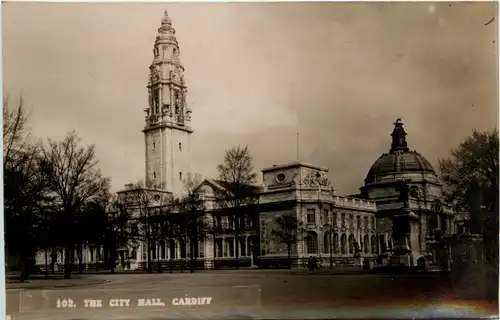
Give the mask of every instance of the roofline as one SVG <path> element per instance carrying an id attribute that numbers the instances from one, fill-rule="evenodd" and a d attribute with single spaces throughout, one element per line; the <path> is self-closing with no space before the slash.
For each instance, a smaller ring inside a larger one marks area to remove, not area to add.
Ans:
<path id="1" fill-rule="evenodd" d="M 279 170 L 298 167 L 303 167 L 320 170 L 320 171 L 329 172 L 329 169 L 326 167 L 315 165 L 309 163 L 298 161 L 293 162 L 279 165 L 273 165 L 272 167 L 268 167 L 261 170 L 262 173 Z"/>

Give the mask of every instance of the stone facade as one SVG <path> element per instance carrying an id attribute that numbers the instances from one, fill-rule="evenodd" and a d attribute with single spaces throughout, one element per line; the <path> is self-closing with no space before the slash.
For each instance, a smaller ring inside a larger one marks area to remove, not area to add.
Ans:
<path id="1" fill-rule="evenodd" d="M 412 251 L 419 257 L 430 255 L 429 240 L 437 228 L 448 234 L 457 232 L 454 212 L 443 200 L 442 186 L 430 163 L 422 155 L 408 149 L 402 122 L 398 119 L 395 124 L 390 152 L 382 155 L 370 169 L 359 196 L 338 196 L 328 178 L 328 168 L 301 162 L 277 165 L 262 170 L 263 184 L 259 191 L 258 204 L 241 214 L 249 228 L 240 234 L 220 233 L 199 241 L 194 252 L 189 251 L 190 246 L 185 239 L 170 239 L 152 244 L 152 260 L 157 262 L 178 261 L 190 258 L 193 253 L 208 268 L 215 268 L 218 263 L 234 261 L 237 250 L 241 264 L 253 265 L 258 260 L 287 258 L 289 249 L 273 237 L 272 230 L 276 229 L 275 218 L 281 215 L 293 215 L 304 228 L 304 233 L 291 249 L 291 256 L 298 261 L 314 256 L 325 265 L 331 261 L 336 265 L 353 264 L 355 253 L 367 259 L 383 258 L 387 260 L 392 255 L 395 245 L 393 237 L 395 217 L 404 209 L 418 218 L 412 222 L 409 234 Z M 153 47 L 154 57 L 150 67 L 148 86 L 148 104 L 143 132 L 145 141 L 145 170 L 146 190 L 153 195 L 180 197 L 185 189 L 185 181 L 190 172 L 190 137 L 193 131 L 190 125 L 191 111 L 186 104 L 187 88 L 184 79 L 184 69 L 180 61 L 180 50 L 170 18 L 166 10 Z M 227 214 L 216 205 L 215 192 L 224 191 L 224 186 L 216 180 L 206 179 L 196 189 L 203 197 L 206 209 L 205 218 L 210 225 L 227 229 L 233 223 Z M 142 228 L 135 217 L 130 222 L 130 229 L 135 235 L 127 245 L 118 249 L 120 263 L 130 269 L 143 268 L 147 258 L 146 241 L 135 231 Z M 79 259 L 88 269 L 103 263 L 104 248 L 87 248 L 75 253 L 75 264 Z M 54 252 L 52 262 L 63 264 L 63 250 Z M 42 252 L 37 255 L 37 263 L 43 266 L 46 255 Z M 402 181 L 409 190 L 405 197 L 401 188 Z M 459 218 L 459 225 L 462 231 L 465 218 Z"/>
<path id="2" fill-rule="evenodd" d="M 190 173 L 190 137 L 193 131 L 190 125 L 192 111 L 187 107 L 187 88 L 184 79 L 184 68 L 180 61 L 180 50 L 170 18 L 165 11 L 155 42 L 153 51 L 154 55 L 153 61 L 150 67 L 150 72 L 148 84 L 149 106 L 144 110 L 146 114 L 144 132 L 145 140 L 145 177 L 147 186 L 166 190 L 177 196 L 181 195 L 185 190 L 185 181 Z"/>

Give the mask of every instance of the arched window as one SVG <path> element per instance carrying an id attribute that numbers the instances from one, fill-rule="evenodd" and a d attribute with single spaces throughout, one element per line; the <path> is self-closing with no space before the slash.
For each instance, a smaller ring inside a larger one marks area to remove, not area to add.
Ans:
<path id="1" fill-rule="evenodd" d="M 365 235 L 363 239 L 363 249 L 364 253 L 369 253 L 370 247 L 369 240 L 369 236 L 367 235 Z"/>
<path id="2" fill-rule="evenodd" d="M 174 259 L 178 258 L 176 256 L 176 244 L 175 239 L 174 241 L 173 239 L 169 241 L 170 258 L 170 259 Z"/>
<path id="3" fill-rule="evenodd" d="M 353 254 L 354 252 L 354 246 L 355 238 L 353 234 L 352 233 L 349 237 L 349 254 Z"/>
<path id="4" fill-rule="evenodd" d="M 307 254 L 317 254 L 318 252 L 318 241 L 317 234 L 314 232 L 309 232 L 307 236 L 306 237 L 306 244 Z"/>
<path id="5" fill-rule="evenodd" d="M 373 235 L 372 234 L 371 241 L 371 252 L 372 254 L 376 254 L 377 252 L 377 244 L 376 237 Z"/>
<path id="6" fill-rule="evenodd" d="M 330 234 L 327 230 L 324 234 L 323 245 L 323 252 L 325 253 L 329 253 L 331 249 L 330 244 Z"/>
<path id="7" fill-rule="evenodd" d="M 346 234 L 342 234 L 341 239 L 341 254 L 346 254 L 347 252 L 347 239 Z"/>
<path id="8" fill-rule="evenodd" d="M 385 241 L 385 237 L 384 235 L 380 235 L 379 238 L 380 247 L 381 253 L 386 252 L 387 250 Z"/>
<path id="9" fill-rule="evenodd" d="M 166 259 L 166 247 L 165 242 L 164 240 L 160 240 L 160 259 Z"/>
<path id="10" fill-rule="evenodd" d="M 333 238 L 333 253 L 338 253 L 339 251 L 339 238 L 337 233 L 334 233 Z"/>
<path id="11" fill-rule="evenodd" d="M 198 257 L 203 258 L 204 258 L 205 248 L 205 241 L 206 240 L 202 239 L 200 241 L 199 239 L 198 246 Z"/>
<path id="12" fill-rule="evenodd" d="M 186 258 L 186 241 L 185 243 L 184 239 L 179 239 L 180 254 L 180 258 L 182 259 Z"/>

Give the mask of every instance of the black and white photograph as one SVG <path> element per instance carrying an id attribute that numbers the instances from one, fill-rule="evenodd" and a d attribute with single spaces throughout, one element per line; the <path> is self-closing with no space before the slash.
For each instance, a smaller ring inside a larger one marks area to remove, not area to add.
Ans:
<path id="1" fill-rule="evenodd" d="M 7 1 L 2 3 L 4 265 L 5 269 L 5 319 L 361 319 L 498 318 L 499 266 L 498 2 L 35 2 Z"/>

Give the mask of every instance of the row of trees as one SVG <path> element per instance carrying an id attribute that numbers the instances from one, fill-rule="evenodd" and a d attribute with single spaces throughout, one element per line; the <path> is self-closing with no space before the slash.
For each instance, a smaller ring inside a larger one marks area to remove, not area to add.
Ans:
<path id="1" fill-rule="evenodd" d="M 200 181 L 195 176 L 186 182 L 186 195 L 181 199 L 174 199 L 163 193 L 154 192 L 145 183 L 135 183 L 127 191 L 117 195 L 110 193 L 110 180 L 99 172 L 94 145 L 83 146 L 76 132 L 69 133 L 61 140 L 42 141 L 31 138 L 27 125 L 27 113 L 22 100 L 15 104 L 4 98 L 3 105 L 3 127 L 5 235 L 7 256 L 17 256 L 20 261 L 22 278 L 30 273 L 34 255 L 40 251 L 51 252 L 51 261 L 55 260 L 55 248 L 63 248 L 65 253 L 64 266 L 65 278 L 70 278 L 74 249 L 78 252 L 80 263 L 84 247 L 104 247 L 105 261 L 110 263 L 105 267 L 112 270 L 118 257 L 117 248 L 124 247 L 134 238 L 146 242 L 148 271 L 152 272 L 152 249 L 159 240 L 183 239 L 190 244 L 191 259 L 196 259 L 197 243 L 210 234 L 231 233 L 236 240 L 245 233 L 257 227 L 255 223 L 248 224 L 245 216 L 259 217 L 254 210 L 258 201 L 258 191 L 254 185 L 256 181 L 251 155 L 247 147 L 236 147 L 226 151 L 223 162 L 217 167 L 221 189 L 216 191 L 214 222 L 221 216 L 228 216 L 229 228 L 206 220 L 204 202 L 196 188 Z M 483 234 L 486 254 L 492 259 L 498 259 L 498 131 L 489 132 L 475 132 L 452 151 L 450 158 L 440 160 L 440 169 L 451 199 L 456 205 L 456 210 L 465 210 L 471 213 L 471 231 Z M 299 240 L 301 226 L 295 217 L 277 217 L 277 229 L 272 231 L 274 238 L 289 248 Z M 129 223 L 134 219 L 141 228 L 132 231 Z M 235 253 L 237 269 L 240 252 L 236 244 Z"/>
<path id="2" fill-rule="evenodd" d="M 232 223 L 230 228 L 213 225 L 206 220 L 204 203 L 196 189 L 200 182 L 197 177 L 190 177 L 186 183 L 186 192 L 183 198 L 175 199 L 166 193 L 158 192 L 143 182 L 134 183 L 125 191 L 117 195 L 110 192 L 110 179 L 100 173 L 94 145 L 83 146 L 76 132 L 70 132 L 61 140 L 41 141 L 32 137 L 27 127 L 28 115 L 22 99 L 16 104 L 4 98 L 3 102 L 4 184 L 5 234 L 7 257 L 18 257 L 22 280 L 31 273 L 36 253 L 42 251 L 51 256 L 51 264 L 55 262 L 57 249 L 64 249 L 64 277 L 69 279 L 75 258 L 80 262 L 79 269 L 83 269 L 82 265 L 84 248 L 104 248 L 105 268 L 114 271 L 114 263 L 119 257 L 117 249 L 126 246 L 133 239 L 145 242 L 147 249 L 147 270 L 152 273 L 152 252 L 159 240 L 183 239 L 190 245 L 191 259 L 196 259 L 199 242 L 209 234 L 232 233 L 236 239 L 251 228 L 255 227 L 240 218 L 243 210 L 258 201 L 253 185 L 257 177 L 253 171 L 252 158 L 247 147 L 236 147 L 227 151 L 222 164 L 218 165 L 219 182 L 224 188 L 216 192 L 216 204 L 219 208 L 217 215 L 226 215 Z M 139 227 L 134 231 L 131 227 L 131 220 Z M 236 261 L 239 255 L 238 246 L 236 246 Z"/>

